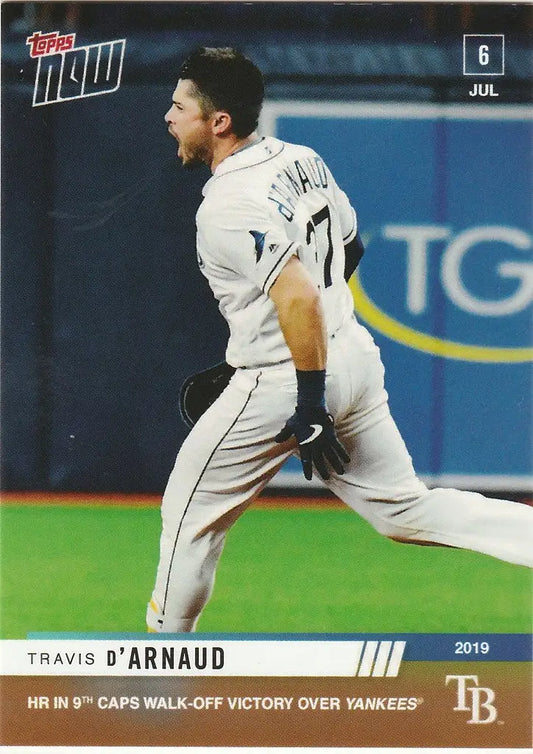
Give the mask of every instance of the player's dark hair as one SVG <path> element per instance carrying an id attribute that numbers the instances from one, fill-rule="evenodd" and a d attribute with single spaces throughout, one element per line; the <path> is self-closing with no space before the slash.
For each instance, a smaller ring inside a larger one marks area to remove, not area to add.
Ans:
<path id="1" fill-rule="evenodd" d="M 247 136 L 256 129 L 264 96 L 264 86 L 262 74 L 254 64 L 240 52 L 232 48 L 210 48 L 202 47 L 192 52 L 182 65 L 178 77 L 192 81 L 203 111 L 206 115 L 215 110 L 224 110 L 232 117 L 232 131 L 240 138 Z"/>

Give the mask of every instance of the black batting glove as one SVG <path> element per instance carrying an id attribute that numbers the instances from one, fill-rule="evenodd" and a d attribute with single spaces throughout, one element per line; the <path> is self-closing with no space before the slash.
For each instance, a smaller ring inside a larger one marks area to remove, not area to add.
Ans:
<path id="1" fill-rule="evenodd" d="M 290 417 L 285 426 L 275 437 L 275 441 L 279 443 L 284 442 L 294 436 L 298 443 L 304 476 L 308 480 L 312 480 L 313 464 L 323 480 L 328 480 L 330 476 L 328 464 L 339 474 L 344 474 L 344 463 L 348 463 L 350 459 L 345 449 L 336 436 L 333 420 L 323 406 L 305 407 L 297 406 L 294 414 Z"/>

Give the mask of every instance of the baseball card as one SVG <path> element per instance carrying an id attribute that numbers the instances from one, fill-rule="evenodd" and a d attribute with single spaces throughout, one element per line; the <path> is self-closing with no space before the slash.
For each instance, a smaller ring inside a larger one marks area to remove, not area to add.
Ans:
<path id="1" fill-rule="evenodd" d="M 530 3 L 469 2 L 85 2 L 3 2 L 1 9 L 2 278 L 0 629 L 1 752 L 322 751 L 432 749 L 516 751 L 532 747 L 533 492 L 532 487 L 532 67 L 533 12 Z"/>

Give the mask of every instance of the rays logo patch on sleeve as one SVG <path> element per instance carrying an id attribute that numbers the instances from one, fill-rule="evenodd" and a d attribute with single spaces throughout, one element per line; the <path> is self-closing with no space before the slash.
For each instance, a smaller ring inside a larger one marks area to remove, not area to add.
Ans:
<path id="1" fill-rule="evenodd" d="M 248 231 L 254 239 L 256 255 L 256 263 L 258 263 L 261 258 L 264 248 L 266 232 L 262 232 L 253 230 Z"/>

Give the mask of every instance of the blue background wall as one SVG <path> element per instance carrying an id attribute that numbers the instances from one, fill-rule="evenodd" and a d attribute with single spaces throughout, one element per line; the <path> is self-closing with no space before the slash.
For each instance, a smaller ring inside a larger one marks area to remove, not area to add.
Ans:
<path id="1" fill-rule="evenodd" d="M 441 117 L 402 118 L 348 117 L 343 118 L 279 116 L 276 133 L 284 139 L 307 143 L 321 153 L 358 210 L 360 229 L 367 242 L 367 253 L 361 265 L 360 280 L 367 294 L 380 309 L 415 330 L 463 344 L 505 348 L 530 346 L 532 289 L 529 283 L 529 304 L 509 315 L 487 316 L 466 311 L 451 300 L 442 282 L 441 267 L 447 245 L 459 234 L 474 227 L 499 226 L 521 230 L 530 247 L 524 250 L 493 239 L 474 244 L 465 255 L 460 270 L 461 281 L 476 299 L 502 301 L 526 284 L 519 277 L 503 279 L 496 271 L 501 262 L 529 263 L 529 281 L 532 267 L 530 164 L 531 121 L 525 120 L 469 120 L 463 108 L 462 120 L 446 119 L 447 110 L 443 109 Z M 420 473 L 428 475 L 527 475 L 531 470 L 531 361 L 487 363 L 438 357 L 396 342 L 371 327 L 383 354 L 392 409 Z M 387 225 L 434 226 L 449 234 L 446 240 L 427 243 L 427 305 L 422 313 L 411 313 L 407 305 L 407 242 L 386 238 Z"/>
<path id="2" fill-rule="evenodd" d="M 223 358 L 226 329 L 196 261 L 194 217 L 208 172 L 183 173 L 163 120 L 172 88 L 124 86 L 115 94 L 45 108 L 28 108 L 28 89 L 9 91 L 10 106 L 3 113 L 3 338 L 3 486 L 8 489 L 155 490 L 160 488 L 186 431 L 178 415 L 178 388 L 187 374 Z"/>
<path id="3" fill-rule="evenodd" d="M 164 122 L 180 60 L 197 44 L 237 44 L 264 70 L 269 99 L 403 102 L 468 101 L 468 86 L 462 76 L 462 33 L 506 33 L 506 77 L 499 80 L 500 104 L 529 102 L 528 9 L 497 3 L 463 12 L 459 3 L 441 8 L 424 4 L 372 4 L 294 3 L 184 3 L 84 4 L 75 26 L 77 46 L 126 37 L 123 81 L 117 93 L 37 108 L 31 107 L 36 67 L 24 42 L 33 31 L 66 31 L 65 4 L 2 4 L 2 488 L 14 490 L 161 491 L 186 430 L 178 415 L 178 389 L 186 375 L 223 358 L 227 329 L 196 263 L 194 217 L 208 171 L 186 172 L 179 164 Z M 405 310 L 405 244 L 384 238 L 383 227 L 392 224 L 433 224 L 450 227 L 450 238 L 472 226 L 501 223 L 530 232 L 529 134 L 525 123 L 346 118 L 333 120 L 284 118 L 278 122 L 280 136 L 313 145 L 322 153 L 356 205 L 369 248 L 360 275 L 366 292 L 381 309 L 419 330 L 477 344 L 526 345 L 531 311 L 500 318 L 477 318 L 460 311 L 445 295 L 438 276 L 443 244 L 431 244 L 427 311 L 414 317 Z M 398 344 L 376 332 L 386 362 L 392 407 L 421 473 L 524 475 L 528 471 L 530 405 L 526 365 L 480 365 L 443 360 Z M 495 262 L 526 257 L 506 246 L 482 244 L 470 253 L 463 267 L 466 283 L 480 296 L 510 296 L 518 282 L 495 277 Z M 30 15 L 46 6 L 53 9 L 48 19 Z"/>

